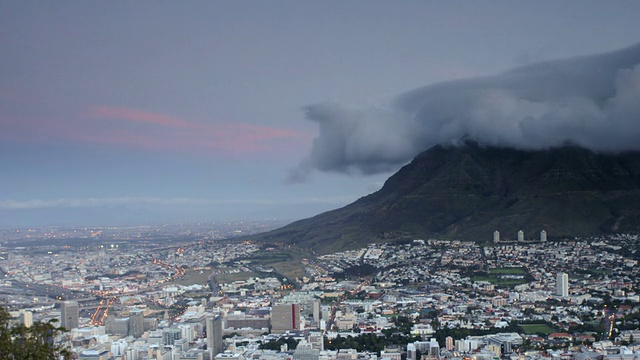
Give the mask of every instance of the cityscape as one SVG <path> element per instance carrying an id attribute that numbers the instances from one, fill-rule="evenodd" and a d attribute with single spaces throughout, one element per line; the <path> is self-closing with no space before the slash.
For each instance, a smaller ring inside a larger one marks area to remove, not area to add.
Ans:
<path id="1" fill-rule="evenodd" d="M 300 0 L 82 1 L 0 1 L 0 360 L 640 360 L 640 0 L 575 0 L 551 1 Z"/>
<path id="2" fill-rule="evenodd" d="M 635 235 L 549 241 L 544 230 L 530 241 L 521 230 L 511 241 L 497 231 L 484 241 L 470 242 L 429 239 L 371 244 L 364 248 L 297 259 L 291 246 L 256 242 L 242 238 L 279 225 L 271 222 L 244 222 L 238 223 L 179 225 L 100 229 L 31 229 L 7 231 L 0 242 L 3 283 L 0 289 L 0 304 L 11 309 L 13 320 L 26 326 L 52 320 L 66 330 L 55 339 L 79 359 L 168 359 L 408 359 L 633 359 L 640 347 L 640 299 L 638 253 L 640 239 Z M 300 269 L 281 267 L 283 263 L 299 262 Z M 17 246 L 16 241 L 27 239 L 29 246 Z M 155 240 L 144 234 L 160 234 Z M 76 234 L 73 240 L 63 234 Z"/>

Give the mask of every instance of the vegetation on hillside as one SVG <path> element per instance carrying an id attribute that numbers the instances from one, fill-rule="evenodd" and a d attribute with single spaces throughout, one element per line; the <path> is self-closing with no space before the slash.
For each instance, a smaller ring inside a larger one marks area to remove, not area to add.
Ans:
<path id="1" fill-rule="evenodd" d="M 576 147 L 567 147 L 542 151 L 525 151 L 468 144 L 460 147 L 447 147 L 437 146 L 417 156 L 414 160 L 388 179 L 382 189 L 351 204 L 255 237 L 261 240 L 294 244 L 317 253 L 329 253 L 362 247 L 371 242 L 387 242 L 400 239 L 443 238 L 491 242 L 493 230 L 499 230 L 505 238 L 514 238 L 517 230 L 524 230 L 526 239 L 536 239 L 540 230 L 546 229 L 550 240 L 568 237 L 637 231 L 640 226 L 640 209 L 636 206 L 640 199 L 640 153 L 598 154 Z"/>

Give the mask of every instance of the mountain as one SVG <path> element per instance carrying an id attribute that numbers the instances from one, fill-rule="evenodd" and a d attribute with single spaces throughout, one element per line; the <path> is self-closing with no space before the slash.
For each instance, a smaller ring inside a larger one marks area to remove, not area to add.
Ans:
<path id="1" fill-rule="evenodd" d="M 482 146 L 472 143 L 454 147 L 436 146 L 422 153 L 387 180 L 381 190 L 364 197 L 345 207 L 292 223 L 282 228 L 260 235 L 260 240 L 294 243 L 321 253 L 331 252 L 360 247 L 368 243 L 402 239 L 437 238 L 483 241 L 490 241 L 494 230 L 500 231 L 503 238 L 515 238 L 519 229 L 524 230 L 526 239 L 538 238 L 540 230 L 546 230 L 550 239 L 620 232 L 637 232 L 640 228 L 640 153 L 602 154 L 572 146 L 539 151 L 529 151 Z"/>

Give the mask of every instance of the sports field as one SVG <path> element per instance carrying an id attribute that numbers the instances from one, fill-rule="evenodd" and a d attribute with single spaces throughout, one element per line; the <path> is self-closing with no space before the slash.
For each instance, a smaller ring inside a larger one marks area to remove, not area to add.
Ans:
<path id="1" fill-rule="evenodd" d="M 546 324 L 521 324 L 520 326 L 523 330 L 524 333 L 528 335 L 536 334 L 540 334 L 547 335 L 552 333 L 556 331 L 555 330 Z"/>

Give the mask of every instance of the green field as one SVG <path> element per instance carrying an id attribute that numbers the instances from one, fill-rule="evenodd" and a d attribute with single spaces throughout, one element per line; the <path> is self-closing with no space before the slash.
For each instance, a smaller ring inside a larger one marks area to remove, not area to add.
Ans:
<path id="1" fill-rule="evenodd" d="M 524 333 L 528 335 L 536 334 L 540 334 L 547 335 L 552 333 L 556 331 L 555 330 L 546 324 L 521 324 L 520 326 L 523 330 Z"/>
<path id="2" fill-rule="evenodd" d="M 474 281 L 487 281 L 495 285 L 500 286 L 513 286 L 523 284 L 529 282 L 525 279 L 501 279 L 495 276 L 475 276 L 471 279 Z"/>
<path id="3" fill-rule="evenodd" d="M 526 283 L 530 281 L 528 273 L 525 268 L 517 267 L 505 267 L 503 268 L 497 268 L 489 269 L 489 274 L 480 274 L 476 273 L 476 275 L 472 277 L 472 281 L 487 281 L 497 286 L 512 286 Z M 525 276 L 523 278 L 519 279 L 503 278 L 509 275 Z"/>
<path id="4" fill-rule="evenodd" d="M 506 267 L 504 268 L 495 268 L 489 269 L 489 272 L 493 275 L 528 275 L 527 270 L 521 267 Z"/>

